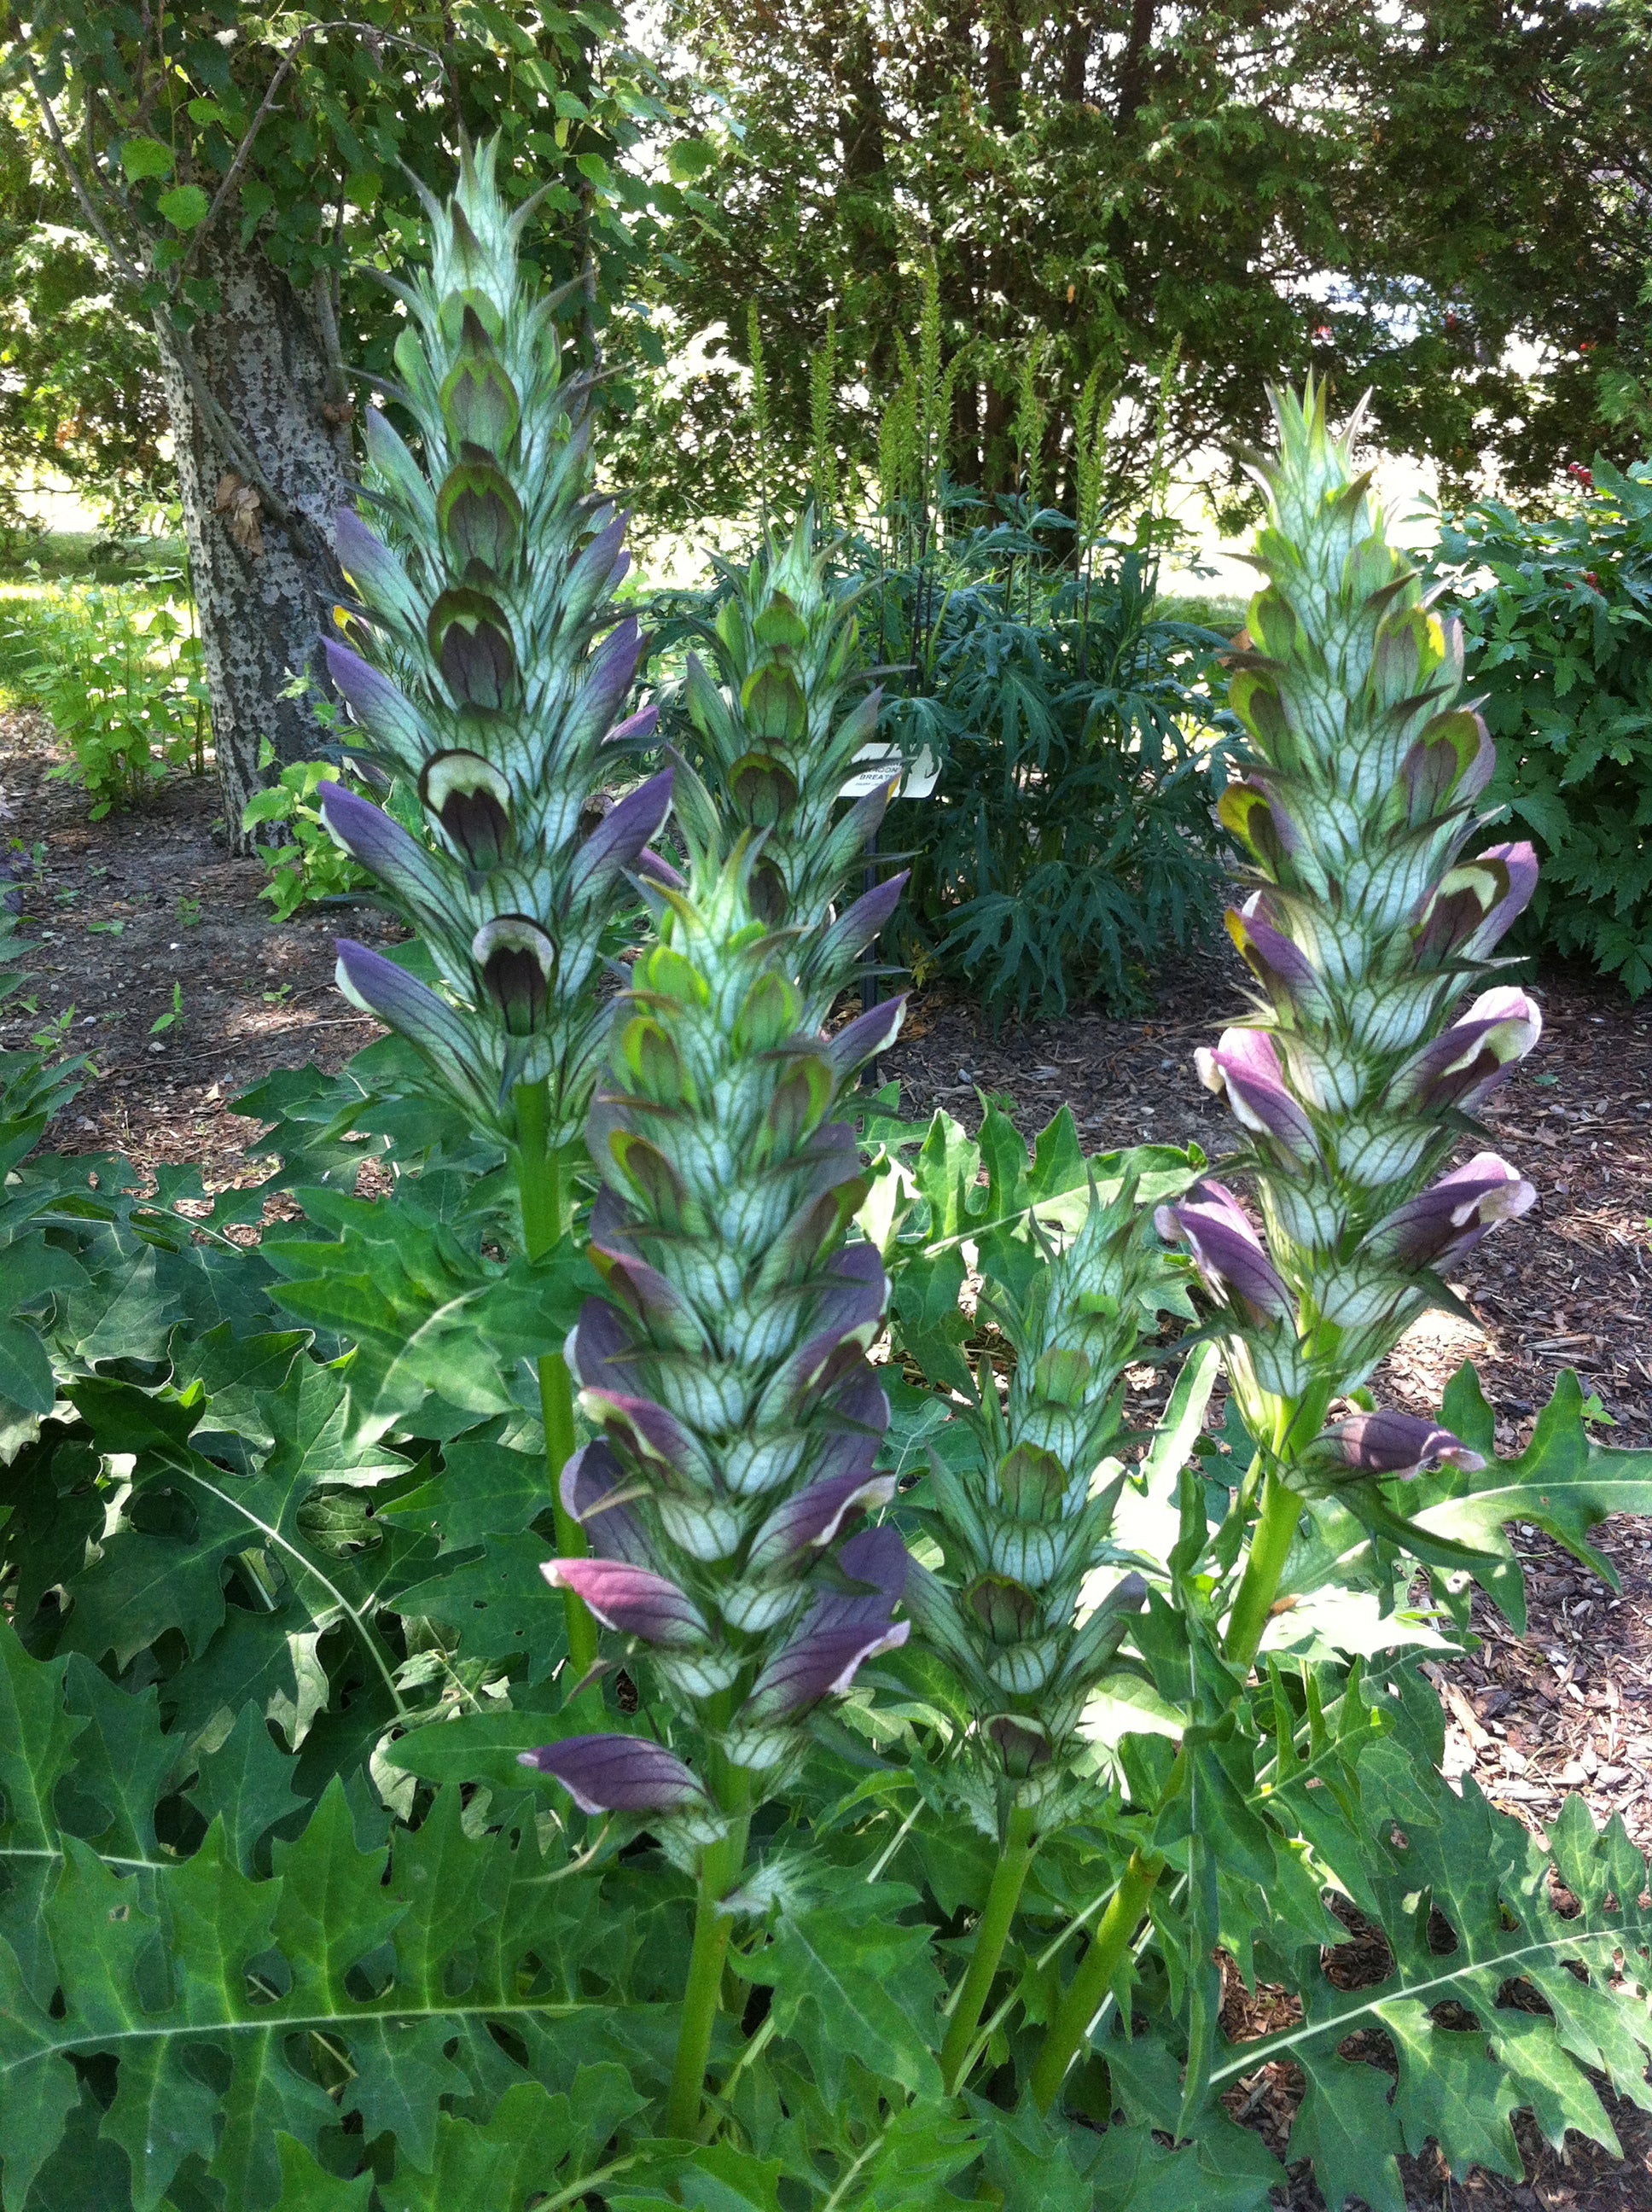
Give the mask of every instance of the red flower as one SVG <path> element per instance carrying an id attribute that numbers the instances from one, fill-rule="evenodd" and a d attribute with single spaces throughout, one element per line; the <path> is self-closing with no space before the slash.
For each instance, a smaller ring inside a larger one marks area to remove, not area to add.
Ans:
<path id="1" fill-rule="evenodd" d="M 1593 487 L 1592 471 L 1575 460 L 1568 465 L 1567 472 L 1582 488 L 1588 489 Z"/>

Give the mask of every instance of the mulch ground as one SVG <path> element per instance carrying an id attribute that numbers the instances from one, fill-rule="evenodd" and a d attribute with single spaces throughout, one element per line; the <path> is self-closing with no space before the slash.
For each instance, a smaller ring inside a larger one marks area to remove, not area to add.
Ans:
<path id="1" fill-rule="evenodd" d="M 0 715 L 0 848 L 21 872 L 31 987 L 0 1011 L 0 1045 L 15 1048 L 56 1021 L 98 1071 L 46 1139 L 59 1151 L 118 1151 L 140 1166 L 195 1161 L 210 1188 L 259 1179 L 231 1100 L 272 1069 L 313 1060 L 334 1071 L 378 1032 L 332 987 L 334 932 L 381 944 L 399 933 L 369 907 L 270 921 L 260 862 L 230 856 L 215 828 L 216 787 L 180 777 L 166 782 L 143 812 L 88 822 L 83 796 L 46 774 L 60 757 L 38 716 Z M 1600 1431 L 1612 1443 L 1652 1446 L 1652 1012 L 1587 976 L 1558 969 L 1539 979 L 1546 1030 L 1539 1051 L 1499 1096 L 1488 1116 L 1500 1146 L 1540 1190 L 1539 1207 L 1470 1255 L 1455 1282 L 1472 1321 L 1433 1315 L 1414 1328 L 1376 1382 L 1381 1401 L 1430 1414 L 1455 1367 L 1471 1358 L 1497 1413 L 1500 1447 L 1519 1450 L 1561 1367 L 1574 1366 L 1615 1427 Z M 1448 1723 L 1448 1771 L 1473 1774 L 1491 1799 L 1540 1830 L 1576 1788 L 1600 1821 L 1618 1814 L 1641 1849 L 1652 1849 L 1652 1522 L 1615 1519 L 1597 1537 L 1622 1580 L 1616 1594 L 1540 1536 L 1518 1539 L 1527 1565 L 1531 1619 L 1524 1638 L 1480 1607 L 1481 1650 L 1438 1672 Z M 1121 1021 L 1083 1010 L 1056 1024 L 988 1027 L 971 1005 L 943 992 L 920 998 L 886 1065 L 913 1119 L 940 1105 L 973 1127 L 981 1092 L 1006 1095 L 1028 1135 L 1069 1103 L 1089 1150 L 1193 1139 L 1218 1158 L 1228 1139 L 1226 1111 L 1196 1083 L 1192 1054 L 1240 1006 L 1235 966 L 1213 955 L 1158 980 L 1150 1017 Z M 1607 2096 L 1626 2155 L 1621 2165 L 1574 2136 L 1561 2155 L 1524 2130 L 1527 2176 L 1518 2185 L 1478 2172 L 1458 2183 L 1424 2159 L 1407 2171 L 1413 2206 L 1491 2212 L 1652 2212 L 1652 2124 Z M 1250 2120 L 1283 2148 L 1293 2093 L 1287 2069 L 1249 2087 Z M 1304 2178 L 1285 2200 L 1298 2212 L 1321 2203 Z M 156 1032 L 178 986 L 183 1018 Z"/>

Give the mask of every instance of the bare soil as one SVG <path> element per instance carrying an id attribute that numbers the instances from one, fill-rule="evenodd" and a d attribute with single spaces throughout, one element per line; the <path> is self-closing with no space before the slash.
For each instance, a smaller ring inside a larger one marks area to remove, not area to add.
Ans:
<path id="1" fill-rule="evenodd" d="M 373 908 L 305 912 L 277 926 L 261 901 L 262 864 L 228 854 L 211 783 L 170 779 L 143 812 L 88 822 L 83 795 L 46 775 L 61 757 L 39 716 L 0 715 L 0 854 L 9 842 L 28 927 L 31 991 L 1 1011 L 0 1044 L 15 1047 L 62 1018 L 97 1072 L 45 1141 L 62 1151 L 117 1151 L 138 1165 L 197 1162 L 210 1188 L 258 1181 L 234 1098 L 274 1068 L 313 1060 L 333 1071 L 378 1033 L 332 987 L 334 933 L 382 945 L 400 933 Z M 1489 1118 L 1501 1146 L 1540 1193 L 1534 1214 L 1493 1237 L 1464 1263 L 1457 1285 L 1471 1320 L 1431 1315 L 1412 1331 L 1376 1383 L 1382 1401 L 1429 1414 L 1463 1358 L 1478 1366 L 1505 1449 L 1519 1450 L 1561 1367 L 1574 1366 L 1614 1426 L 1600 1432 L 1613 1443 L 1652 1446 L 1652 1000 L 1637 1008 L 1593 977 L 1558 969 L 1539 979 L 1546 1030 L 1540 1049 L 1495 1101 Z M 1531 1590 L 1528 1633 L 1516 1638 L 1497 1614 L 1478 1608 L 1481 1650 L 1437 1671 L 1448 1724 L 1448 1771 L 1473 1774 L 1491 1798 L 1540 1831 L 1576 1788 L 1600 1821 L 1618 1815 L 1641 1849 L 1652 1850 L 1652 1522 L 1610 1521 L 1597 1539 L 1622 1581 L 1616 1593 L 1540 1537 L 1523 1541 Z M 1213 954 L 1159 978 L 1150 1018 L 1121 1021 L 1084 1009 L 1054 1024 L 988 1027 L 975 1008 L 952 993 L 920 996 L 885 1066 L 914 1118 L 940 1104 L 973 1127 L 981 1092 L 1005 1094 L 1028 1135 L 1069 1103 L 1089 1150 L 1193 1139 L 1218 1159 L 1228 1140 L 1225 1109 L 1197 1085 L 1192 1055 L 1241 1006 L 1236 965 Z M 1415 2212 L 1652 2212 L 1652 2123 L 1606 2094 L 1625 2152 L 1621 2165 L 1573 2136 L 1558 2154 L 1523 2127 L 1527 2175 L 1519 2185 L 1478 2172 L 1458 2183 L 1425 2158 L 1406 2175 Z M 1247 2086 L 1248 2118 L 1285 2153 L 1296 2091 L 1287 2067 Z M 1239 1994 L 1230 2030 L 1267 2033 L 1269 1997 Z M 1302 2174 L 1285 2201 L 1303 2212 L 1321 2201 Z M 183 1018 L 156 1033 L 178 986 Z M 1136 1376 L 1149 1405 L 1152 1376 Z"/>

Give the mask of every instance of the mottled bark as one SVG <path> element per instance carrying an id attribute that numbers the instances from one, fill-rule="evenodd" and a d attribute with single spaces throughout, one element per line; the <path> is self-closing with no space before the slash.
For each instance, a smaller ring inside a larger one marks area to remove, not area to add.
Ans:
<path id="1" fill-rule="evenodd" d="M 197 323 L 189 341 L 203 385 L 289 515 L 284 521 L 250 485 L 202 410 L 177 353 L 161 331 L 163 374 L 176 451 L 181 501 L 201 625 L 218 773 L 228 835 L 234 849 L 246 848 L 241 810 L 264 778 L 257 767 L 261 740 L 267 738 L 282 762 L 314 757 L 324 737 L 305 696 L 287 696 L 297 678 L 325 692 L 321 644 L 341 583 L 331 551 L 334 514 L 349 495 L 349 438 L 321 302 L 303 300 L 256 248 L 242 251 L 228 235 L 208 243 L 199 269 L 218 285 L 221 309 Z"/>

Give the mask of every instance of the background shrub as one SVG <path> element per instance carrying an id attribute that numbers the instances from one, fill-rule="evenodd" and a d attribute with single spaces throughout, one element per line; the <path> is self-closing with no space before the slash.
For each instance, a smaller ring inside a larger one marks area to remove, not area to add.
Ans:
<path id="1" fill-rule="evenodd" d="M 0 623 L 0 687 L 15 703 L 39 704 L 71 756 L 51 773 L 82 784 L 90 799 L 93 819 L 136 802 L 170 766 L 203 768 L 207 731 L 206 695 L 199 638 L 187 599 L 176 603 L 167 586 L 183 581 L 178 575 L 157 576 L 143 586 L 41 584 L 37 569 L 32 585 L 7 599 Z"/>
<path id="2" fill-rule="evenodd" d="M 1442 532 L 1438 559 L 1455 586 L 1466 630 L 1471 689 L 1485 695 L 1484 713 L 1498 744 L 1499 768 L 1487 802 L 1503 804 L 1538 844 L 1543 873 L 1521 930 L 1527 948 L 1585 957 L 1638 998 L 1652 983 L 1652 465 L 1641 464 L 1625 474 L 1599 458 L 1593 471 L 1575 471 L 1582 495 L 1573 511 L 1546 520 L 1526 520 L 1495 501 L 1480 501 Z"/>
<path id="3" fill-rule="evenodd" d="M 249 830 L 276 823 L 280 842 L 259 845 L 269 880 L 258 896 L 271 902 L 273 921 L 284 921 L 302 905 L 358 890 L 373 880 L 335 842 L 322 823 L 318 790 L 324 780 L 341 778 L 337 763 L 319 759 L 282 766 L 276 781 L 256 793 L 243 811 L 243 827 Z M 260 766 L 267 769 L 275 763 L 274 750 L 266 742 L 261 748 Z"/>
<path id="4" fill-rule="evenodd" d="M 1059 1016 L 1074 1000 L 1096 997 L 1113 1012 L 1140 1005 L 1145 974 L 1170 951 L 1185 951 L 1205 933 L 1218 908 L 1223 874 L 1212 810 L 1224 779 L 1224 721 L 1204 682 L 1218 636 L 1156 611 L 1157 563 L 1150 553 L 1114 549 L 1092 576 L 1041 565 L 1036 544 L 1017 526 L 975 531 L 953 557 L 957 573 L 939 587 L 920 570 L 887 574 L 876 585 L 883 659 L 907 665 L 883 727 L 913 752 L 928 744 L 942 766 L 933 799 L 898 810 L 891 834 L 914 854 L 908 908 L 913 963 L 966 981 L 992 1015 Z"/>

